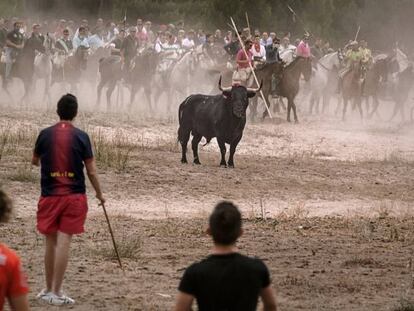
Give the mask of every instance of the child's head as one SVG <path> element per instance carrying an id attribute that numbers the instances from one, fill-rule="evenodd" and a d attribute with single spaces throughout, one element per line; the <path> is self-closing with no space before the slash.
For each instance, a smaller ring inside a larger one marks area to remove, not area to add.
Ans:
<path id="1" fill-rule="evenodd" d="M 11 200 L 4 191 L 0 189 L 0 222 L 6 222 L 9 220 L 12 210 L 12 202 Z"/>
<path id="2" fill-rule="evenodd" d="M 209 232 L 211 235 L 215 244 L 222 245 L 231 245 L 235 243 L 242 233 L 242 223 L 241 214 L 237 207 L 231 202 L 226 201 L 222 201 L 216 205 L 209 219 Z"/>

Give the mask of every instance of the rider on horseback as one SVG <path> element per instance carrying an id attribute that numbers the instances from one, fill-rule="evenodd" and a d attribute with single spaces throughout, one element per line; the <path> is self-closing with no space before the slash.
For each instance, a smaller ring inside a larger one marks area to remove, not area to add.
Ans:
<path id="1" fill-rule="evenodd" d="M 252 73 L 250 65 L 254 65 L 252 62 L 253 58 L 251 50 L 253 43 L 249 38 L 244 43 L 244 50 L 242 47 L 238 52 L 236 57 L 237 67 L 236 71 L 234 71 L 233 76 L 233 81 L 240 81 L 240 85 L 241 84 L 247 87 L 253 82 L 249 81 Z"/>
<path id="2" fill-rule="evenodd" d="M 5 80 L 7 81 L 9 80 L 13 64 L 16 61 L 17 57 L 22 50 L 24 46 L 24 37 L 20 30 L 22 27 L 22 23 L 18 21 L 14 23 L 14 29 L 7 34 L 5 51 L 6 59 Z"/>
<path id="3" fill-rule="evenodd" d="M 338 87 L 338 93 L 341 91 L 343 78 L 356 66 L 360 66 L 362 58 L 362 55 L 358 45 L 358 41 L 352 41 L 344 47 L 346 48 L 344 49 L 348 49 L 345 55 L 345 62 L 346 66 L 339 72 Z"/>

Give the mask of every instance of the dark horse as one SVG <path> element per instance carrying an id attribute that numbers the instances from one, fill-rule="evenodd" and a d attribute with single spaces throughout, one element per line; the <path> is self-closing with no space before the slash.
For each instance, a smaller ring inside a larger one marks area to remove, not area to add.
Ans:
<path id="1" fill-rule="evenodd" d="M 349 100 L 353 100 L 353 107 L 357 106 L 360 113 L 361 119 L 363 118 L 363 113 L 361 105 L 362 97 L 362 85 L 363 83 L 361 79 L 363 70 L 363 67 L 361 61 L 356 62 L 352 63 L 350 69 L 345 74 L 342 81 L 342 87 L 343 107 L 342 120 L 345 121 L 345 117 L 348 104 Z"/>
<path id="2" fill-rule="evenodd" d="M 130 96 L 130 107 L 133 103 L 137 92 L 142 86 L 145 95 L 149 104 L 150 109 L 152 110 L 151 89 L 151 81 L 156 65 L 156 55 L 152 49 L 145 49 L 135 56 L 132 69 L 129 72 L 122 68 L 121 59 L 119 56 L 110 56 L 99 60 L 99 71 L 101 76 L 100 81 L 97 87 L 97 104 L 99 104 L 101 99 L 101 94 L 103 87 L 107 86 L 106 96 L 108 109 L 111 105 L 111 97 L 117 82 L 122 80 L 129 86 L 131 91 Z"/>
<path id="3" fill-rule="evenodd" d="M 280 73 L 284 65 L 280 62 L 276 62 L 272 63 L 268 63 L 261 67 L 255 70 L 255 73 L 259 81 L 263 81 L 262 93 L 267 103 L 265 104 L 269 105 L 268 99 L 271 93 L 272 83 L 272 78 L 273 74 L 280 74 Z M 257 114 L 258 99 L 260 96 L 258 93 L 251 101 L 249 108 L 250 110 L 250 117 L 252 121 L 253 121 Z"/>
<path id="4" fill-rule="evenodd" d="M 414 83 L 414 72 L 413 65 L 409 64 L 406 69 L 405 69 L 397 75 L 397 81 L 394 87 L 392 94 L 392 98 L 395 103 L 392 115 L 390 121 L 394 119 L 399 111 L 401 116 L 402 121 L 405 121 L 405 117 L 404 106 L 408 99 L 409 93 Z M 413 114 L 413 110 L 410 114 L 412 120 Z"/>
<path id="5" fill-rule="evenodd" d="M 54 66 L 52 78 L 52 84 L 58 82 L 65 83 L 69 83 L 71 87 L 71 92 L 75 92 L 77 89 L 77 84 L 79 83 L 82 72 L 87 69 L 87 65 L 89 54 L 89 49 L 82 46 L 77 48 L 74 54 L 65 58 L 60 68 L 56 68 L 56 66 Z"/>
<path id="6" fill-rule="evenodd" d="M 288 102 L 287 111 L 287 121 L 291 122 L 290 114 L 293 109 L 294 118 L 295 122 L 298 122 L 296 107 L 294 100 L 299 91 L 299 81 L 302 74 L 303 74 L 305 80 L 308 81 L 310 80 L 312 73 L 312 66 L 310 58 L 304 58 L 297 56 L 289 65 L 284 68 L 282 76 L 280 81 L 276 87 L 276 91 L 277 95 L 287 98 Z M 263 118 L 265 118 L 267 114 L 267 111 L 264 111 Z"/>
<path id="7" fill-rule="evenodd" d="M 367 109 L 368 118 L 371 118 L 377 111 L 379 105 L 379 101 L 378 97 L 380 92 L 380 88 L 381 84 L 387 82 L 387 77 L 390 72 L 393 62 L 393 56 L 387 56 L 383 54 L 375 57 L 374 62 L 371 68 L 367 71 L 363 86 L 362 96 L 364 97 Z M 372 98 L 373 104 L 371 112 L 370 111 L 369 99 Z"/>

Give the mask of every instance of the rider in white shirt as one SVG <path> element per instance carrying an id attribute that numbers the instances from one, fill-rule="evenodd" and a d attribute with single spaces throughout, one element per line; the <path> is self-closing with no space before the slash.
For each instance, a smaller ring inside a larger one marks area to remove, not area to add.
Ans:
<path id="1" fill-rule="evenodd" d="M 189 50 L 194 48 L 195 46 L 194 37 L 195 39 L 195 34 L 194 30 L 190 30 L 187 35 L 182 41 L 182 48 L 185 49 Z"/>

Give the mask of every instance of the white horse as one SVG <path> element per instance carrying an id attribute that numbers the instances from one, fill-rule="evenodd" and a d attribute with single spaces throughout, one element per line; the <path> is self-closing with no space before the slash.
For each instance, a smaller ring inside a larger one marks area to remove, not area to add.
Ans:
<path id="1" fill-rule="evenodd" d="M 157 103 L 160 96 L 164 93 L 168 96 L 168 111 L 171 111 L 171 104 L 179 102 L 182 99 L 176 100 L 177 95 L 183 98 L 187 97 L 190 92 L 190 86 L 194 81 L 193 77 L 196 67 L 196 53 L 193 51 L 188 51 L 181 58 L 171 65 L 169 69 L 161 71 L 159 69 L 163 64 L 162 60 L 158 67 L 154 76 L 154 83 L 157 87 L 158 90 L 155 94 L 155 98 L 154 103 Z"/>
<path id="2" fill-rule="evenodd" d="M 341 50 L 327 54 L 317 61 L 316 66 L 313 72 L 313 77 L 311 81 L 311 88 L 310 107 L 309 111 L 311 115 L 315 106 L 315 112 L 319 114 L 319 106 L 321 98 L 323 99 L 322 108 L 322 112 L 325 112 L 326 108 L 328 107 L 330 98 L 334 93 L 337 87 L 338 83 L 338 70 L 340 69 L 341 63 L 343 59 L 343 55 Z"/>
<path id="3" fill-rule="evenodd" d="M 52 73 L 53 66 L 52 61 L 52 52 L 54 41 L 52 37 L 48 33 L 44 41 L 43 45 L 46 52 L 37 54 L 34 61 L 34 84 L 39 80 L 44 80 L 45 85 L 44 90 L 43 101 L 46 101 L 48 108 L 51 102 L 50 90 Z"/>

